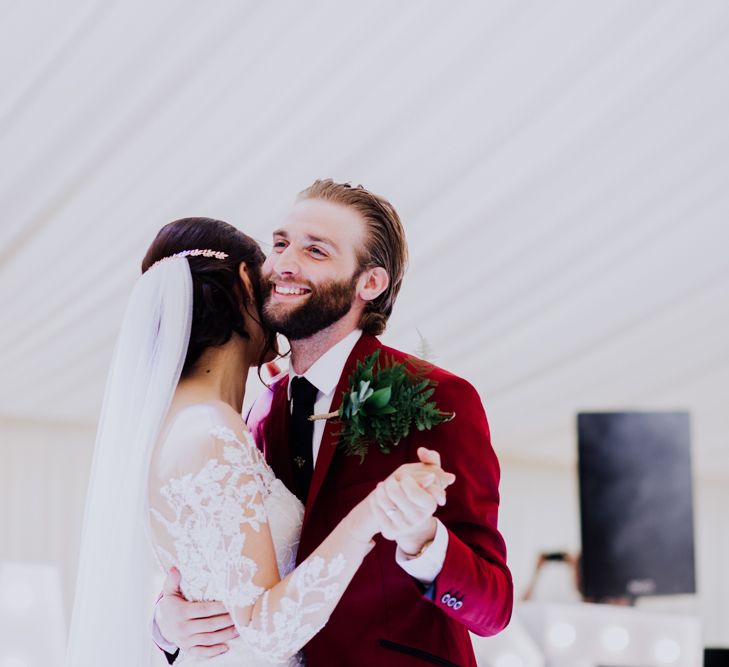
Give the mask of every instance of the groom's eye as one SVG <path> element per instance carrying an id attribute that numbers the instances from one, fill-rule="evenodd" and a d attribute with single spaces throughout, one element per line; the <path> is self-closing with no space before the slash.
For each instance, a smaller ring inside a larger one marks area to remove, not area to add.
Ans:
<path id="1" fill-rule="evenodd" d="M 325 252 L 321 249 L 315 246 L 309 247 L 309 251 L 316 256 L 325 257 L 327 256 Z"/>
<path id="2" fill-rule="evenodd" d="M 278 240 L 280 241 L 275 241 L 273 244 L 273 249 L 276 250 L 283 250 L 286 246 L 286 242 L 282 240 Z"/>

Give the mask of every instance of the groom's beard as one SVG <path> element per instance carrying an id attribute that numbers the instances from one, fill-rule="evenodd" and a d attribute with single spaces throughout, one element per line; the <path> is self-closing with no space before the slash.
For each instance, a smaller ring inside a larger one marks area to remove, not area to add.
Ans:
<path id="1" fill-rule="evenodd" d="M 305 339 L 330 326 L 349 313 L 352 307 L 356 293 L 357 273 L 352 278 L 339 281 L 332 280 L 316 285 L 304 283 L 312 291 L 302 304 L 292 307 L 282 303 L 273 302 L 271 298 L 273 283 L 269 280 L 264 281 L 266 297 L 262 315 L 266 325 L 291 340 Z"/>

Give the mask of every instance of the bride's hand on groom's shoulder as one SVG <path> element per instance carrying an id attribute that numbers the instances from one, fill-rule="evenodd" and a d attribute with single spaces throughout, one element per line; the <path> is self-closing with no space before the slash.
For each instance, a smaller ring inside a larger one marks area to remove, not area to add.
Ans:
<path id="1" fill-rule="evenodd" d="M 176 568 L 172 568 L 168 573 L 163 586 L 163 596 L 156 607 L 155 620 L 163 638 L 189 655 L 197 657 L 213 657 L 229 651 L 226 642 L 237 637 L 238 633 L 231 618 L 222 602 L 190 602 L 183 595 L 180 588 L 180 574 Z"/>

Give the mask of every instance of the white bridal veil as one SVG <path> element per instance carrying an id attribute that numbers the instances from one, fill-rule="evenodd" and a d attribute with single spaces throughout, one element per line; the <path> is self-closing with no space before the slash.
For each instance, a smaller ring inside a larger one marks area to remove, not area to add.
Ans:
<path id="1" fill-rule="evenodd" d="M 101 665 L 147 667 L 151 662 L 150 618 L 154 599 L 150 597 L 150 576 L 153 571 L 153 556 L 148 542 L 147 483 L 150 455 L 179 379 L 189 342 L 192 311 L 192 281 L 188 261 L 183 255 L 162 260 L 138 278 L 127 308 L 109 372 L 98 430 L 86 505 L 76 589 L 66 662 L 67 667 L 94 667 Z"/>

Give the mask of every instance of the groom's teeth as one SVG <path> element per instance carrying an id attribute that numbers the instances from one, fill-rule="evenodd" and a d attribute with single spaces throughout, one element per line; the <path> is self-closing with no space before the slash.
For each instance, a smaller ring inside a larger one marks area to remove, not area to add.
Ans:
<path id="1" fill-rule="evenodd" d="M 286 295 L 301 295 L 306 294 L 308 290 L 302 288 L 292 287 L 277 286 L 275 288 L 276 293 Z"/>

